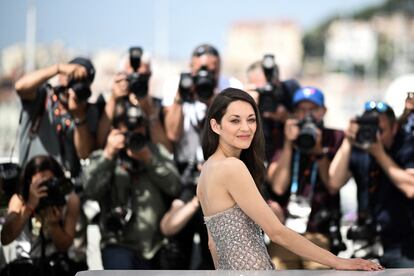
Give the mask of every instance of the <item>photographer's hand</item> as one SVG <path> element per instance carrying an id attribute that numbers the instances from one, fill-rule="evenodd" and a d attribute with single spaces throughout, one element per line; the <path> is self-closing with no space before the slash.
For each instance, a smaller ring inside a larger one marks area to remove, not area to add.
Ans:
<path id="1" fill-rule="evenodd" d="M 103 154 L 105 158 L 109 160 L 113 160 L 120 150 L 124 148 L 125 146 L 125 136 L 121 131 L 117 129 L 113 129 L 110 133 L 107 140 L 106 146 L 105 146 Z"/>
<path id="2" fill-rule="evenodd" d="M 353 144 L 355 142 L 357 131 L 358 133 L 359 126 L 356 121 L 355 119 L 351 119 L 348 124 L 347 128 L 344 130 L 345 138 L 349 143 Z"/>
<path id="3" fill-rule="evenodd" d="M 296 140 L 299 134 L 300 130 L 298 126 L 298 120 L 296 119 L 287 119 L 285 123 L 284 131 L 285 137 L 285 143 L 287 142 L 289 143 L 293 143 L 294 140 Z"/>
<path id="4" fill-rule="evenodd" d="M 36 209 L 39 203 L 40 199 L 47 196 L 47 187 L 43 185 L 40 185 L 47 179 L 42 177 L 43 178 L 34 179 L 30 185 L 29 196 L 29 198 L 26 204 L 26 205 L 31 207 L 34 211 Z"/>
<path id="5" fill-rule="evenodd" d="M 87 71 L 85 67 L 81 65 L 77 64 L 58 64 L 58 73 L 60 73 L 66 75 L 68 78 L 68 80 L 73 79 L 79 80 L 81 79 L 85 79 L 87 76 Z"/>
<path id="6" fill-rule="evenodd" d="M 128 86 L 127 76 L 126 73 L 122 73 L 118 73 L 115 77 L 112 86 L 112 97 L 115 99 L 129 95 Z"/>

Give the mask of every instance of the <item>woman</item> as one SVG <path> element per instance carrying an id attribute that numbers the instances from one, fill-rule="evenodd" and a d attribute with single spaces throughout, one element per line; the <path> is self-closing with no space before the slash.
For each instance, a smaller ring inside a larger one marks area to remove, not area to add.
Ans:
<path id="1" fill-rule="evenodd" d="M 261 232 L 262 228 L 272 241 L 279 244 L 301 256 L 336 269 L 353 270 L 379 270 L 383 269 L 380 265 L 363 259 L 346 259 L 340 258 L 325 250 L 320 248 L 280 223 L 276 216 L 261 196 L 257 187 L 264 177 L 263 154 L 264 141 L 258 109 L 252 97 L 242 90 L 229 88 L 218 94 L 214 100 L 208 112 L 202 142 L 204 156 L 207 160 L 202 169 L 197 188 L 197 195 L 201 204 L 209 234 L 209 245 L 216 269 L 257 270 L 270 269 L 274 268 L 266 249 Z"/>
<path id="2" fill-rule="evenodd" d="M 1 244 L 6 245 L 16 240 L 17 246 L 21 249 L 18 257 L 33 258 L 44 258 L 60 252 L 67 252 L 73 241 L 76 223 L 79 216 L 80 202 L 78 196 L 71 190 L 71 185 L 65 182 L 64 173 L 57 161 L 50 156 L 39 155 L 32 158 L 26 165 L 21 176 L 18 193 L 13 195 L 9 202 L 7 216 L 1 232 Z"/>

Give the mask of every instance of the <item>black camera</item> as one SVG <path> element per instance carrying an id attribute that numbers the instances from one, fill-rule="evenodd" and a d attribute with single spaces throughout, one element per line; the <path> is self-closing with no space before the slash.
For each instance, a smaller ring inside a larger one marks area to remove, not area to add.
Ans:
<path id="1" fill-rule="evenodd" d="M 80 102 L 85 102 L 91 95 L 90 85 L 88 81 L 84 80 L 77 80 L 73 79 L 69 81 L 68 87 L 72 88 L 75 93 L 77 101 Z"/>
<path id="2" fill-rule="evenodd" d="M 274 55 L 266 54 L 262 60 L 262 67 L 266 80 L 266 84 L 262 87 L 255 89 L 259 94 L 259 100 L 258 105 L 260 113 L 267 112 L 274 112 L 279 104 L 283 101 L 283 95 L 282 91 L 278 86 L 274 85 L 274 79 L 278 72 L 278 68 L 276 64 L 274 59 Z"/>
<path id="3" fill-rule="evenodd" d="M 381 225 L 375 222 L 375 221 L 369 213 L 359 212 L 358 216 L 358 220 L 356 224 L 350 227 L 347 233 L 347 238 L 353 241 L 354 245 L 352 258 L 353 257 L 368 258 L 372 259 L 376 258 L 377 260 L 383 253 L 381 239 L 380 235 L 382 231 Z"/>
<path id="4" fill-rule="evenodd" d="M 200 174 L 200 171 L 198 167 L 198 163 L 197 162 L 192 160 L 193 161 L 189 161 L 187 165 L 181 175 L 181 183 L 184 185 L 197 185 Z"/>
<path id="5" fill-rule="evenodd" d="M 130 64 L 134 72 L 127 76 L 128 86 L 128 91 L 133 93 L 139 98 L 145 97 L 148 93 L 148 86 L 150 74 L 140 74 L 137 72 L 141 64 L 141 59 L 143 52 L 142 47 L 131 47 L 129 50 L 129 56 Z"/>
<path id="6" fill-rule="evenodd" d="M 54 178 L 48 179 L 39 185 L 47 187 L 47 196 L 40 199 L 39 204 L 36 209 L 37 212 L 49 206 L 58 207 L 62 206 L 66 204 L 66 196 L 73 190 L 73 186 L 69 179 L 63 178 Z"/>
<path id="7" fill-rule="evenodd" d="M 340 212 L 335 209 L 321 209 L 315 214 L 314 221 L 316 225 L 321 228 L 328 230 L 328 236 L 330 243 L 330 251 L 336 255 L 340 252 L 346 250 L 346 246 L 343 240 L 342 235 L 340 231 Z"/>
<path id="8" fill-rule="evenodd" d="M 120 234 L 125 227 L 131 219 L 133 213 L 131 209 L 126 207 L 120 206 L 116 206 L 109 210 L 109 211 L 105 216 L 104 222 L 105 224 L 105 228 L 110 231 L 113 232 Z"/>
<path id="9" fill-rule="evenodd" d="M 181 73 L 180 77 L 179 88 L 179 92 L 181 97 L 183 101 L 189 102 L 194 100 L 191 91 L 194 90 L 197 95 L 200 99 L 205 101 L 211 98 L 214 93 L 214 90 L 217 84 L 214 72 L 208 69 L 207 66 L 201 66 L 199 70 L 198 70 L 194 76 L 189 73 Z"/>
<path id="10" fill-rule="evenodd" d="M 0 208 L 7 208 L 9 200 L 16 191 L 17 184 L 18 182 L 21 169 L 19 165 L 14 163 L 4 163 L 0 164 Z"/>
<path id="11" fill-rule="evenodd" d="M 316 121 L 312 115 L 307 115 L 304 119 L 298 122 L 298 125 L 300 129 L 299 132 L 297 139 L 295 141 L 296 146 L 298 147 L 299 151 L 306 153 L 313 149 L 316 144 L 317 134 L 317 130 L 322 127 L 320 123 L 316 122 Z"/>
<path id="12" fill-rule="evenodd" d="M 373 143 L 377 142 L 377 133 L 379 129 L 379 122 L 378 113 L 374 112 L 369 112 L 371 113 L 365 113 L 361 116 L 356 117 L 356 121 L 359 126 L 358 132 L 357 132 L 355 140 L 355 144 L 359 147 L 366 149 Z"/>
<path id="13" fill-rule="evenodd" d="M 92 93 L 90 89 L 90 85 L 88 81 L 86 80 L 81 80 L 71 79 L 68 84 L 67 86 L 61 85 L 54 86 L 53 89 L 54 92 L 58 97 L 61 102 L 67 102 L 67 99 L 63 98 L 66 94 L 69 88 L 72 88 L 76 96 L 76 100 L 79 102 L 86 102 L 91 95 Z"/>
<path id="14" fill-rule="evenodd" d="M 113 121 L 113 127 L 118 128 L 120 124 L 124 124 L 128 130 L 125 134 L 126 140 L 126 147 L 131 149 L 133 151 L 138 151 L 146 145 L 149 140 L 148 136 L 134 131 L 136 128 L 146 126 L 146 118 L 144 113 L 140 106 L 131 104 L 127 98 L 125 98 L 116 104 L 116 115 Z"/>

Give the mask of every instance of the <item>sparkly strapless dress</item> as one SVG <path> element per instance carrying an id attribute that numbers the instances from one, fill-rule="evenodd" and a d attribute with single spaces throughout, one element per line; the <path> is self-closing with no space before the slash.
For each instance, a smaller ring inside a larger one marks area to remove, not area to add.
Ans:
<path id="1" fill-rule="evenodd" d="M 206 225 L 215 243 L 217 252 L 218 262 L 216 269 L 223 270 L 271 270 L 275 269 L 267 251 L 264 241 L 261 228 L 254 222 L 236 205 L 229 209 L 211 216 L 204 217 Z"/>

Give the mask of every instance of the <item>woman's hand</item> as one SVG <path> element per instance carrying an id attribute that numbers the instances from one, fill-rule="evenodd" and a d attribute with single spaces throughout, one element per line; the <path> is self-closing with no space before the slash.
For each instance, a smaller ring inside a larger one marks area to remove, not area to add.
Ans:
<path id="1" fill-rule="evenodd" d="M 28 202 L 25 204 L 28 205 L 34 210 L 36 209 L 39 203 L 40 199 L 47 196 L 47 188 L 45 185 L 41 185 L 48 179 L 44 178 L 40 178 L 35 180 L 30 184 L 29 197 Z"/>
<path id="2" fill-rule="evenodd" d="M 384 270 L 384 267 L 377 263 L 359 258 L 350 259 L 342 258 L 338 258 L 338 262 L 337 263 L 333 268 L 337 270 L 356 270 L 371 271 L 375 271 Z"/>

